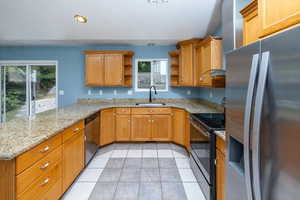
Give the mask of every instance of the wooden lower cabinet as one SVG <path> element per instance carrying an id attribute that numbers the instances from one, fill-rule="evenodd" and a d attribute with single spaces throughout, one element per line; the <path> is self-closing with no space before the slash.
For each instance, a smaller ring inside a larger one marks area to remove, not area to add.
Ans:
<path id="1" fill-rule="evenodd" d="M 62 193 L 62 188 L 56 186 L 61 186 L 61 181 L 62 181 L 61 177 L 62 173 L 62 167 L 61 162 L 58 162 L 48 173 L 34 181 L 26 191 L 16 198 L 19 200 L 43 199 L 58 199 Z"/>
<path id="2" fill-rule="evenodd" d="M 115 114 L 114 109 L 107 109 L 102 111 L 101 110 L 100 125 L 100 143 L 99 141 L 100 146 L 103 146 L 114 142 L 115 140 Z"/>
<path id="3" fill-rule="evenodd" d="M 151 115 L 132 115 L 132 119 L 131 136 L 131 140 L 134 141 L 150 141 L 151 139 Z"/>
<path id="4" fill-rule="evenodd" d="M 224 200 L 225 198 L 225 155 L 219 150 L 217 150 L 216 153 L 216 158 L 217 162 L 216 169 L 216 180 L 217 196 L 217 200 Z"/>
<path id="5" fill-rule="evenodd" d="M 225 189 L 226 177 L 225 173 L 226 157 L 226 145 L 224 140 L 219 137 L 217 137 L 216 146 L 217 147 L 216 152 L 216 180 L 217 200 L 225 200 Z"/>
<path id="6" fill-rule="evenodd" d="M 185 128 L 186 113 L 184 110 L 180 109 L 174 109 L 176 108 L 172 109 L 172 123 L 173 141 L 176 143 L 185 146 L 186 142 L 186 126 Z"/>
<path id="7" fill-rule="evenodd" d="M 129 141 L 131 138 L 131 116 L 129 115 L 116 115 L 116 141 Z"/>
<path id="8" fill-rule="evenodd" d="M 152 115 L 151 118 L 151 124 L 152 122 L 151 129 L 151 139 L 154 141 L 171 141 L 172 129 L 171 124 L 172 126 L 171 117 L 170 115 Z"/>
<path id="9" fill-rule="evenodd" d="M 78 175 L 84 167 L 84 131 L 81 131 L 81 132 L 74 136 L 68 140 L 63 144 L 63 191 L 65 191 L 70 185 Z"/>

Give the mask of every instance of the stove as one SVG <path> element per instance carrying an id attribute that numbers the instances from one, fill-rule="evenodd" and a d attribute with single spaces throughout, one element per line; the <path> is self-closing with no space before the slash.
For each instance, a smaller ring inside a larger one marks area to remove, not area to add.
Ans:
<path id="1" fill-rule="evenodd" d="M 196 120 L 204 126 L 209 130 L 224 130 L 225 128 L 225 115 L 222 113 L 199 113 L 195 114 L 192 114 L 191 117 Z"/>
<path id="2" fill-rule="evenodd" d="M 216 151 L 216 136 L 214 131 L 220 130 L 224 130 L 225 126 L 225 119 L 224 114 L 218 113 L 201 113 L 197 114 L 192 114 L 190 118 L 190 148 L 191 146 L 190 157 L 191 167 L 202 190 L 207 200 L 216 200 L 216 171 L 215 167 Z"/>

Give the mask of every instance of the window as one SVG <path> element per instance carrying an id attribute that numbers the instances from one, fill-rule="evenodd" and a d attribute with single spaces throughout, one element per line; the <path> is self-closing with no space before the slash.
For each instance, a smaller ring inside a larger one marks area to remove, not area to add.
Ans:
<path id="1" fill-rule="evenodd" d="M 57 61 L 0 61 L 0 122 L 8 121 L 20 117 L 30 117 L 37 113 L 43 112 L 57 107 Z"/>
<path id="2" fill-rule="evenodd" d="M 148 91 L 151 85 L 152 86 L 156 86 L 157 91 L 168 91 L 168 59 L 137 59 L 136 61 L 135 74 L 135 90 L 138 91 Z"/>

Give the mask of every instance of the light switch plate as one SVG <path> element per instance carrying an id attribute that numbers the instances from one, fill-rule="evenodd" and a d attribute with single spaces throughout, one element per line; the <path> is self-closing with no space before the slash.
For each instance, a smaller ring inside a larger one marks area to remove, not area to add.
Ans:
<path id="1" fill-rule="evenodd" d="M 187 90 L 187 95 L 191 95 L 191 90 Z"/>
<path id="2" fill-rule="evenodd" d="M 88 95 L 91 95 L 92 93 L 90 89 L 88 91 Z"/>
<path id="3" fill-rule="evenodd" d="M 99 93 L 99 95 L 103 95 L 103 92 L 100 88 Z"/>
<path id="4" fill-rule="evenodd" d="M 128 90 L 128 95 L 132 95 L 133 94 L 132 90 Z"/>
<path id="5" fill-rule="evenodd" d="M 64 90 L 59 90 L 59 95 L 62 95 L 60 96 L 64 95 Z"/>
<path id="6" fill-rule="evenodd" d="M 114 96 L 118 95 L 117 94 L 117 90 L 114 90 Z"/>

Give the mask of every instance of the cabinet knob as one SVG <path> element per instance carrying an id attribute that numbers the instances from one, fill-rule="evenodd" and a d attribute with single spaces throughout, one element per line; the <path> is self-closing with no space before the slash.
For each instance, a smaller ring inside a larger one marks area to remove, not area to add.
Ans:
<path id="1" fill-rule="evenodd" d="M 149 123 L 151 123 L 151 120 L 148 120 Z"/>
<path id="2" fill-rule="evenodd" d="M 129 124 L 131 120 L 128 120 Z"/>
<path id="3" fill-rule="evenodd" d="M 154 121 L 155 120 L 152 120 L 152 124 Z"/>

